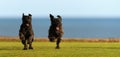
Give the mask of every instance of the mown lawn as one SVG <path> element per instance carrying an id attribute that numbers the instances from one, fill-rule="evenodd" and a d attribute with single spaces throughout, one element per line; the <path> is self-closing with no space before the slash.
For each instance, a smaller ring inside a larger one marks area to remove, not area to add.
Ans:
<path id="1" fill-rule="evenodd" d="M 22 50 L 23 46 L 21 43 L 22 42 L 0 42 L 0 57 L 120 57 L 120 43 L 96 43 L 80 42 L 63 42 L 59 45 L 61 45 L 61 49 L 55 49 L 55 43 L 47 42 L 35 42 L 33 43 L 34 49 L 35 50 Z"/>

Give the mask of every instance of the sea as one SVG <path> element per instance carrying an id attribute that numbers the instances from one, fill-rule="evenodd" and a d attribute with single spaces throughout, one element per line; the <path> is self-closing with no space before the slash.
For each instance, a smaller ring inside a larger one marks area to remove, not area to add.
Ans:
<path id="1" fill-rule="evenodd" d="M 120 38 L 120 18 L 73 18 L 75 17 L 71 18 L 66 18 L 68 17 L 64 18 L 63 17 L 62 21 L 64 33 L 63 38 Z M 7 18 L 0 18 L 0 36 L 18 36 L 19 31 L 21 23 L 22 23 L 22 19 L 18 17 L 9 17 L 11 18 L 5 17 Z M 32 18 L 32 24 L 35 36 L 35 37 L 44 38 L 48 37 L 48 31 L 50 24 L 50 19 L 48 18 L 44 18 L 34 17 L 36 18 Z"/>

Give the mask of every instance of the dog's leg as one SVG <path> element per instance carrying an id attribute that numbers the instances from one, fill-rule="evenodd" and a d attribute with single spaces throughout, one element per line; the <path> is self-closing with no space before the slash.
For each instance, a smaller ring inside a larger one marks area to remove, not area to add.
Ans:
<path id="1" fill-rule="evenodd" d="M 23 50 L 27 50 L 27 46 L 25 36 L 24 37 L 23 33 L 20 32 L 19 35 L 21 41 L 24 46 Z"/>
<path id="2" fill-rule="evenodd" d="M 32 45 L 33 39 L 34 41 L 34 36 L 30 36 L 28 40 L 29 45 L 29 49 L 33 49 Z"/>
<path id="3" fill-rule="evenodd" d="M 22 42 L 24 46 L 23 50 L 27 50 L 27 45 L 26 40 L 22 40 Z"/>
<path id="4" fill-rule="evenodd" d="M 56 46 L 57 44 L 56 49 L 58 49 L 61 47 L 59 45 L 61 41 L 61 37 L 59 38 L 57 38 Z"/>

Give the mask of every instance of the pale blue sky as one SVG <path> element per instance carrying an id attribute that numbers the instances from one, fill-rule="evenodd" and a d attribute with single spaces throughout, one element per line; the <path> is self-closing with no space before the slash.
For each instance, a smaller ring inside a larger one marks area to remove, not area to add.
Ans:
<path id="1" fill-rule="evenodd" d="M 3 16 L 1 17 L 6 16 L 21 16 L 22 14 L 23 13 L 28 14 L 26 13 L 30 13 L 34 16 L 38 16 L 40 17 L 44 16 L 48 16 L 48 14 L 59 15 L 57 14 L 67 17 L 71 16 L 69 17 L 120 17 L 120 0 L 0 0 L 0 17 Z"/>

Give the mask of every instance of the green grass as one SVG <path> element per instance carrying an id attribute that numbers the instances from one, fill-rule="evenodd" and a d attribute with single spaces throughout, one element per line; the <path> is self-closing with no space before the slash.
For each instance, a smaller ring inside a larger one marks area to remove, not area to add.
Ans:
<path id="1" fill-rule="evenodd" d="M 55 43 L 45 42 L 35 42 L 33 43 L 34 49 L 35 50 L 22 50 L 23 46 L 21 43 L 22 42 L 0 42 L 0 57 L 120 57 L 120 43 L 95 43 L 79 42 L 63 42 L 60 44 L 61 48 L 62 49 L 55 49 Z"/>

